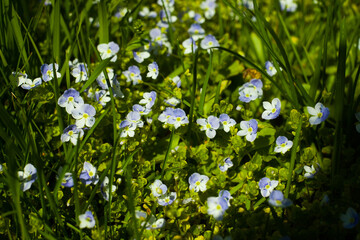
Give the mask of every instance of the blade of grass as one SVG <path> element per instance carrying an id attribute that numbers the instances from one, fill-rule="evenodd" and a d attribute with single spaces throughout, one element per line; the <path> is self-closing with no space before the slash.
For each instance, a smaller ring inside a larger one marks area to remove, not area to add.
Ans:
<path id="1" fill-rule="evenodd" d="M 98 6 L 99 25 L 99 33 L 100 43 L 108 43 L 109 41 L 109 28 L 108 15 L 106 2 L 105 0 L 101 0 Z"/>
<path id="2" fill-rule="evenodd" d="M 92 73 L 88 80 L 86 82 L 82 87 L 80 91 L 80 93 L 81 93 L 93 83 L 102 71 L 106 71 L 106 67 L 110 61 L 112 59 L 108 58 L 100 62 L 99 64 Z"/>
<path id="3" fill-rule="evenodd" d="M 53 56 L 55 62 L 60 63 L 60 0 L 55 0 L 54 3 L 52 14 L 53 21 L 52 22 L 52 32 L 53 40 L 52 38 Z"/>
<path id="4" fill-rule="evenodd" d="M 284 193 L 285 198 L 288 198 L 290 190 L 293 174 L 294 167 L 297 156 L 296 155 L 297 149 L 299 145 L 302 126 L 302 119 L 301 117 L 296 131 L 294 140 L 293 145 L 291 149 L 291 154 L 289 170 L 287 184 L 286 183 L 285 195 Z"/>
<path id="5" fill-rule="evenodd" d="M 335 181 L 335 176 L 338 172 L 340 165 L 341 150 L 343 142 L 343 122 L 344 100 L 345 82 L 346 60 L 346 37 L 345 18 L 343 18 L 340 25 L 340 37 L 339 48 L 338 63 L 336 80 L 335 85 L 335 121 L 336 119 L 334 142 L 331 168 L 332 181 Z"/>
<path id="6" fill-rule="evenodd" d="M 203 115 L 204 113 L 204 107 L 206 92 L 210 75 L 212 68 L 212 58 L 213 54 L 212 49 L 210 52 L 209 63 L 208 67 L 204 81 L 200 98 L 199 111 L 200 115 Z"/>

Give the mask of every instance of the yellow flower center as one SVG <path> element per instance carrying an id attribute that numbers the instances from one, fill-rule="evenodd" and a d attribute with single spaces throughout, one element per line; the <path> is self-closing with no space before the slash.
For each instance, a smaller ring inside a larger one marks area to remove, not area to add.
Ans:
<path id="1" fill-rule="evenodd" d="M 71 102 L 75 99 L 73 97 L 69 97 L 68 100 L 70 102 Z"/>
<path id="2" fill-rule="evenodd" d="M 51 69 L 50 71 L 49 69 L 47 72 L 47 76 L 48 74 L 50 76 L 52 73 Z"/>
<path id="3" fill-rule="evenodd" d="M 212 46 L 213 44 L 212 40 L 211 42 L 210 40 L 208 43 L 209 46 Z"/>
<path id="4" fill-rule="evenodd" d="M 69 131 L 68 134 L 68 135 L 72 136 L 74 134 L 73 131 Z"/>
<path id="5" fill-rule="evenodd" d="M 95 174 L 91 171 L 88 173 L 90 177 L 93 177 L 94 175 Z"/>
<path id="6" fill-rule="evenodd" d="M 272 111 L 272 113 L 275 113 L 276 112 L 276 108 L 273 108 Z"/>
<path id="7" fill-rule="evenodd" d="M 181 119 L 182 118 L 178 117 L 177 116 L 176 121 L 180 122 L 178 121 L 181 121 Z"/>
<path id="8" fill-rule="evenodd" d="M 286 145 L 286 143 L 282 143 L 281 146 L 281 147 L 285 147 Z"/>
<path id="9" fill-rule="evenodd" d="M 221 210 L 221 208 L 222 210 L 221 205 L 218 204 L 216 207 L 217 210 Z"/>
<path id="10" fill-rule="evenodd" d="M 86 221 L 90 222 L 92 220 L 90 219 L 92 218 L 88 217 L 87 216 Z"/>
<path id="11" fill-rule="evenodd" d="M 198 181 L 195 183 L 198 187 L 200 185 L 200 181 Z"/>
<path id="12" fill-rule="evenodd" d="M 206 128 L 211 128 L 211 126 L 208 122 L 208 124 L 206 124 Z"/>
<path id="13" fill-rule="evenodd" d="M 111 49 L 108 49 L 107 52 L 109 54 L 111 54 Z"/>
<path id="14" fill-rule="evenodd" d="M 83 118 L 87 119 L 89 116 L 87 113 L 84 113 L 83 116 Z"/>
<path id="15" fill-rule="evenodd" d="M 321 112 L 317 114 L 317 117 L 320 118 L 324 115 L 322 114 Z"/>
<path id="16" fill-rule="evenodd" d="M 249 133 L 253 131 L 252 127 L 249 127 L 248 130 Z"/>
<path id="17" fill-rule="evenodd" d="M 277 200 L 275 201 L 277 205 L 281 205 L 283 203 L 279 200 Z"/>

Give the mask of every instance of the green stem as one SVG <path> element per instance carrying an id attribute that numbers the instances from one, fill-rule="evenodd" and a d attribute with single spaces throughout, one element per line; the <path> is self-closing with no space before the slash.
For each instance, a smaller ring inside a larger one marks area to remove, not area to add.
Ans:
<path id="1" fill-rule="evenodd" d="M 295 164 L 297 147 L 298 147 L 300 139 L 301 128 L 302 124 L 302 118 L 300 118 L 299 124 L 297 128 L 294 140 L 294 143 L 291 152 L 291 157 L 289 171 L 288 175 L 288 179 L 285 191 L 285 198 L 288 198 L 289 193 L 292 179 L 293 171 Z"/>
<path id="2" fill-rule="evenodd" d="M 172 129 L 170 138 L 169 143 L 165 157 L 164 161 L 163 162 L 161 173 L 161 178 L 162 180 L 165 172 L 165 170 L 164 172 L 165 167 L 170 151 L 170 150 L 172 143 L 175 129 Z"/>

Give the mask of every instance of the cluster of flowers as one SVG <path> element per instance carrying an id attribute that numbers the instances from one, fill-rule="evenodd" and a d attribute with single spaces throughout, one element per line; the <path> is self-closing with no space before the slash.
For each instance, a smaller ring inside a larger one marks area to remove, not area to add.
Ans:
<path id="1" fill-rule="evenodd" d="M 270 180 L 269 178 L 265 177 L 261 179 L 260 180 L 258 184 L 260 189 L 260 192 L 263 197 L 269 197 L 268 201 L 270 205 L 277 207 L 281 207 L 284 208 L 289 206 L 292 205 L 292 201 L 290 199 L 284 198 L 284 196 L 282 192 L 278 190 L 274 190 L 277 186 L 279 182 L 275 180 Z"/>
<path id="2" fill-rule="evenodd" d="M 184 110 L 177 108 L 176 109 L 169 107 L 168 107 L 159 115 L 158 120 L 160 121 L 165 125 L 163 126 L 170 125 L 171 125 L 175 127 L 175 129 L 176 129 L 181 126 L 188 124 L 189 122 L 188 118 Z"/>
<path id="3" fill-rule="evenodd" d="M 293 0 L 280 0 L 280 7 L 282 11 L 286 10 L 288 12 L 295 12 L 297 8 L 297 3 Z M 254 5 L 253 0 L 242 0 L 243 5 L 247 8 L 251 10 L 254 10 Z"/>
<path id="4" fill-rule="evenodd" d="M 32 184 L 34 183 L 37 178 L 37 170 L 32 164 L 28 163 L 24 168 L 24 171 L 18 171 L 18 176 L 21 183 L 21 190 L 26 191 L 30 189 Z M 99 182 L 99 177 L 97 174 L 97 169 L 90 163 L 85 161 L 83 165 L 83 169 L 80 174 L 79 178 L 82 183 L 88 185 L 92 183 L 95 185 Z M 104 198 L 107 202 L 109 199 L 109 193 L 110 189 L 108 176 L 106 176 L 103 181 L 101 185 L 101 192 Z M 74 186 L 74 181 L 71 172 L 66 172 L 62 180 L 61 186 L 70 188 Z M 58 171 L 58 177 L 62 174 L 63 169 L 60 167 Z M 112 184 L 111 191 L 114 192 L 116 191 L 116 186 Z"/>
<path id="5" fill-rule="evenodd" d="M 25 72 L 14 72 L 12 73 L 15 78 L 17 78 L 18 86 L 20 86 L 24 89 L 29 90 L 38 86 L 42 84 L 42 81 L 46 82 L 50 81 L 54 78 L 54 74 L 55 74 L 57 79 L 61 77 L 61 75 L 58 71 L 58 64 L 54 63 L 55 64 L 43 64 L 40 69 L 41 71 L 42 76 L 34 79 L 35 80 L 31 80 Z M 54 68 L 55 66 L 55 70 L 54 72 Z"/>
<path id="6" fill-rule="evenodd" d="M 213 216 L 216 220 L 222 220 L 226 209 L 230 206 L 230 200 L 233 198 L 228 190 L 221 190 L 218 197 L 209 197 L 207 200 L 207 212 L 208 214 Z M 205 175 L 202 175 L 198 173 L 194 173 L 189 177 L 188 181 L 190 185 L 189 184 L 189 189 L 192 191 L 197 192 L 202 191 L 200 192 L 205 192 L 207 189 L 206 185 L 209 180 L 209 177 Z M 223 160 L 226 161 L 226 159 Z"/>
<path id="7" fill-rule="evenodd" d="M 216 135 L 216 130 L 220 128 L 224 130 L 225 132 L 229 132 L 231 127 L 235 125 L 236 125 L 236 121 L 228 116 L 228 115 L 224 113 L 219 116 L 219 118 L 216 117 L 212 115 L 207 118 L 208 119 L 203 118 L 197 119 L 197 124 L 200 125 L 200 129 L 201 131 L 205 131 L 207 137 L 210 138 L 214 138 Z"/>
<path id="8" fill-rule="evenodd" d="M 128 137 L 126 136 L 132 137 L 135 135 L 135 131 L 137 127 L 143 128 L 144 123 L 141 119 L 141 115 L 148 115 L 151 111 L 151 109 L 155 103 L 155 102 L 157 95 L 155 91 L 150 91 L 152 92 L 145 92 L 143 95 L 143 99 L 140 100 L 140 104 L 136 104 L 132 106 L 133 111 L 131 111 L 127 114 L 126 119 L 120 123 L 119 128 L 122 129 L 122 130 L 120 134 L 121 137 Z M 148 122 L 152 122 L 150 118 L 148 118 Z M 146 106 L 139 105 L 142 104 Z"/>
<path id="9" fill-rule="evenodd" d="M 157 198 L 158 205 L 165 206 L 172 204 L 175 200 L 177 196 L 176 192 L 167 192 L 167 186 L 164 184 L 163 184 L 161 180 L 155 180 L 150 186 L 151 191 L 153 196 Z"/>
<path id="10" fill-rule="evenodd" d="M 33 165 L 29 163 L 24 167 L 24 171 L 18 171 L 18 175 L 21 185 L 21 190 L 26 191 L 30 189 L 32 184 L 34 183 L 37 178 L 37 169 Z M 83 170 L 81 171 L 79 179 L 83 184 L 88 185 L 92 183 L 96 185 L 99 181 L 99 177 L 97 174 L 97 170 L 92 164 L 88 162 L 84 162 L 83 166 Z M 93 228 L 95 225 L 95 220 L 93 215 L 91 211 L 86 211 L 85 214 L 79 215 L 80 224 L 79 228 Z M 101 184 L 101 193 L 103 197 L 106 201 L 109 201 L 109 197 L 110 189 L 113 194 L 116 190 L 116 185 L 109 185 L 109 178 L 106 176 Z M 61 186 L 70 188 L 74 186 L 74 181 L 71 172 L 66 172 L 63 177 Z M 62 168 L 59 168 L 58 175 L 61 175 L 63 170 Z"/>
<path id="11" fill-rule="evenodd" d="M 157 229 L 162 228 L 165 224 L 165 219 L 163 218 L 155 219 L 157 218 L 153 215 L 152 214 L 146 222 L 147 216 L 146 212 L 137 210 L 136 209 L 135 214 L 136 218 L 141 220 L 142 221 L 141 226 L 144 226 L 145 224 L 145 228 L 148 230 L 153 229 Z"/>

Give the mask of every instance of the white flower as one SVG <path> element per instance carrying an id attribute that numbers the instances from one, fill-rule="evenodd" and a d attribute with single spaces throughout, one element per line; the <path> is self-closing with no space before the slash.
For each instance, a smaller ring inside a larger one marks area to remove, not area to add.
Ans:
<path id="1" fill-rule="evenodd" d="M 116 54 L 119 50 L 119 45 L 113 42 L 109 42 L 107 45 L 106 43 L 100 44 L 97 47 L 97 48 L 100 54 L 101 59 L 106 59 L 112 57 L 111 62 L 115 62 L 117 58 Z"/>
<path id="2" fill-rule="evenodd" d="M 274 152 L 278 152 L 276 153 L 282 152 L 280 153 L 284 154 L 293 146 L 293 142 L 289 140 L 285 137 L 283 136 L 279 136 L 276 141 L 277 146 L 275 147 Z"/>
<path id="3" fill-rule="evenodd" d="M 313 164 L 311 167 L 307 166 L 304 166 L 304 170 L 307 172 L 304 174 L 304 177 L 309 178 L 313 178 L 317 171 L 314 166 Z"/>
<path id="4" fill-rule="evenodd" d="M 85 214 L 79 215 L 80 226 L 78 226 L 82 229 L 83 228 L 93 228 L 95 225 L 95 220 L 93 216 L 91 211 L 86 211 Z"/>
<path id="5" fill-rule="evenodd" d="M 213 216 L 216 220 L 222 220 L 224 215 L 225 211 L 228 207 L 229 206 L 227 202 L 224 198 L 220 197 L 209 197 L 207 200 L 207 205 L 208 207 L 207 212 L 208 214 Z"/>

